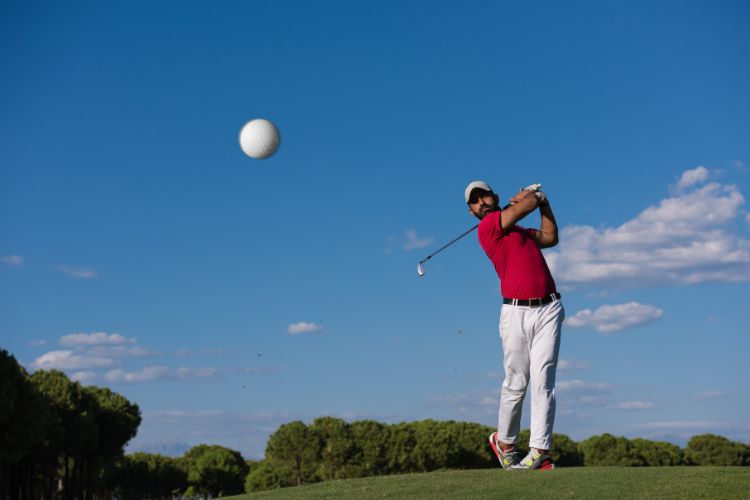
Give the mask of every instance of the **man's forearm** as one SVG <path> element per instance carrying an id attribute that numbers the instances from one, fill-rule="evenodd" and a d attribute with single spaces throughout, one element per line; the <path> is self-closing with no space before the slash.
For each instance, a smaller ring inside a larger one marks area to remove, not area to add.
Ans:
<path id="1" fill-rule="evenodd" d="M 541 246 L 546 247 L 555 246 L 558 242 L 558 229 L 554 215 L 548 200 L 547 200 L 539 206 L 541 217 L 541 224 L 539 230 L 541 234 L 539 240 Z"/>

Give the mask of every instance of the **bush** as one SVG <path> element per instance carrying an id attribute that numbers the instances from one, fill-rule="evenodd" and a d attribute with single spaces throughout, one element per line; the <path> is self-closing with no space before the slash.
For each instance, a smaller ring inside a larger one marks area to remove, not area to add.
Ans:
<path id="1" fill-rule="evenodd" d="M 285 486 L 282 482 L 282 478 L 277 472 L 272 464 L 265 460 L 262 460 L 255 465 L 251 469 L 245 480 L 245 492 L 248 493 L 279 488 Z"/>
<path id="2" fill-rule="evenodd" d="M 626 437 L 616 437 L 610 434 L 606 433 L 602 435 L 591 437 L 579 443 L 578 449 L 582 453 L 585 466 L 641 466 L 646 465 L 645 461 L 633 447 L 632 443 Z"/>
<path id="3" fill-rule="evenodd" d="M 692 465 L 742 466 L 743 465 L 750 465 L 750 453 L 748 453 L 748 446 L 741 443 L 731 441 L 724 437 L 711 434 L 703 434 L 691 438 L 685 451 L 685 456 L 688 463 Z"/>
<path id="4" fill-rule="evenodd" d="M 684 464 L 684 455 L 681 449 L 676 445 L 662 441 L 652 441 L 640 438 L 636 438 L 631 441 L 633 451 L 642 457 L 645 466 L 676 466 Z"/>

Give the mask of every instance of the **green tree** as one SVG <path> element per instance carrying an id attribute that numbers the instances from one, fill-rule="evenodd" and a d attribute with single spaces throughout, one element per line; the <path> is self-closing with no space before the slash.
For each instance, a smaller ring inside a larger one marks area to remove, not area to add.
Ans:
<path id="1" fill-rule="evenodd" d="M 410 423 L 414 431 L 415 444 L 412 450 L 413 460 L 419 473 L 443 468 L 456 466 L 460 452 L 453 421 L 441 422 L 429 420 Z"/>
<path id="2" fill-rule="evenodd" d="M 491 468 L 496 466 L 494 456 L 487 438 L 494 430 L 487 426 L 475 423 L 461 422 L 454 422 L 453 429 L 459 450 L 454 462 L 446 466 L 453 468 L 464 468 L 468 469 L 481 468 Z"/>
<path id="3" fill-rule="evenodd" d="M 631 442 L 634 452 L 641 456 L 644 461 L 644 465 L 651 466 L 677 466 L 684 464 L 684 458 L 682 450 L 676 445 L 662 441 L 655 441 L 639 438 L 634 438 Z"/>
<path id="4" fill-rule="evenodd" d="M 641 466 L 645 465 L 645 461 L 633 447 L 632 443 L 626 437 L 616 437 L 610 434 L 606 433 L 602 435 L 591 437 L 579 443 L 579 449 L 583 456 L 585 466 Z"/>
<path id="5" fill-rule="evenodd" d="M 584 466 L 584 458 L 578 447 L 578 443 L 574 441 L 568 436 L 564 434 L 553 433 L 552 440 L 552 449 L 550 454 L 554 463 L 559 466 L 564 467 Z"/>
<path id="6" fill-rule="evenodd" d="M 399 423 L 390 426 L 388 434 L 388 444 L 386 453 L 388 474 L 393 474 L 413 472 L 417 470 L 417 468 L 412 451 L 416 443 L 415 433 L 413 427 L 408 423 Z"/>
<path id="7" fill-rule="evenodd" d="M 238 494 L 244 492 L 244 484 L 249 468 L 240 452 L 216 445 L 199 445 L 192 448 L 185 454 L 185 458 L 188 463 L 188 480 L 196 492 L 214 497 Z"/>
<path id="8" fill-rule="evenodd" d="M 149 493 L 151 486 L 151 481 L 149 469 L 147 461 L 144 456 L 147 454 L 136 453 L 132 455 L 126 455 L 118 462 L 118 466 L 114 476 L 116 484 L 115 490 L 119 499 L 126 500 L 139 500 L 148 498 Z"/>
<path id="9" fill-rule="evenodd" d="M 353 460 L 359 467 L 361 476 L 372 476 L 386 473 L 388 464 L 387 459 L 387 450 L 389 439 L 389 427 L 381 423 L 371 420 L 354 421 L 350 425 L 350 431 L 354 444 L 355 451 Z"/>
<path id="10" fill-rule="evenodd" d="M 276 469 L 271 463 L 266 460 L 261 460 L 254 466 L 251 469 L 245 480 L 245 492 L 249 493 L 254 492 L 279 488 L 286 485 L 282 481 L 282 477 L 278 474 Z"/>
<path id="11" fill-rule="evenodd" d="M 735 466 L 750 465 L 750 457 L 747 446 L 741 443 L 731 441 L 725 437 L 711 434 L 693 436 L 689 441 L 685 453 L 686 460 L 691 464 L 700 465 Z"/>
<path id="12" fill-rule="evenodd" d="M 56 470 L 56 453 L 50 444 L 61 439 L 63 430 L 51 412 L 45 399 L 31 382 L 27 373 L 7 350 L 0 350 L 0 431 L 0 499 L 14 496 L 33 497 L 45 493 L 51 496 L 51 488 Z"/>
<path id="13" fill-rule="evenodd" d="M 84 473 L 84 457 L 92 452 L 98 444 L 98 428 L 92 413 L 88 411 L 91 403 L 85 401 L 80 384 L 72 381 L 62 372 L 58 370 L 40 370 L 31 375 L 31 381 L 46 400 L 54 417 L 59 423 L 63 430 L 60 440 L 51 446 L 59 456 L 62 462 L 62 471 L 63 490 L 66 496 L 83 496 Z"/>
<path id="14" fill-rule="evenodd" d="M 301 421 L 294 421 L 280 426 L 268 439 L 265 455 L 266 459 L 279 477 L 282 486 L 300 485 L 320 481 L 317 475 L 318 463 L 318 457 L 321 445 L 319 436 L 313 432 Z"/>
<path id="15" fill-rule="evenodd" d="M 317 439 L 320 445 L 318 455 L 318 476 L 324 480 L 339 479 L 356 476 L 356 472 L 350 469 L 350 461 L 355 453 L 355 449 L 349 426 L 345 421 L 332 417 L 321 417 L 314 420 L 309 430 Z"/>

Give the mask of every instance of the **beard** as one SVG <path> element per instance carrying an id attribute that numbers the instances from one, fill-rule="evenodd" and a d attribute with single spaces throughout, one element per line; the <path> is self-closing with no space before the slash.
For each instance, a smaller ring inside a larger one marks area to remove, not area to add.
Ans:
<path id="1" fill-rule="evenodd" d="M 478 213 L 474 213 L 474 214 L 477 218 L 481 220 L 482 219 L 487 215 L 491 213 L 499 210 L 499 208 L 497 204 L 492 204 L 494 205 L 482 205 L 479 209 Z"/>

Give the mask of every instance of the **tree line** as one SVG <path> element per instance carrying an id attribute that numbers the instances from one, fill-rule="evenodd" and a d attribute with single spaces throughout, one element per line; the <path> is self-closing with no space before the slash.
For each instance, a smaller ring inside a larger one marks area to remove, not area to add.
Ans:
<path id="1" fill-rule="evenodd" d="M 269 438 L 262 461 L 245 460 L 238 451 L 215 445 L 196 445 L 179 458 L 146 453 L 123 454 L 124 445 L 135 436 L 141 420 L 139 406 L 107 388 L 80 385 L 58 370 L 40 370 L 29 375 L 6 350 L 0 352 L 0 498 L 125 499 L 209 498 L 345 478 L 434 471 L 440 469 L 466 469 L 498 467 L 487 439 L 493 428 L 475 423 L 430 420 L 389 424 L 369 420 L 349 422 L 331 416 L 317 418 L 309 424 L 299 421 L 282 424 Z M 604 434 L 576 442 L 564 434 L 553 434 L 552 460 L 559 466 L 609 466 L 750 465 L 750 446 L 711 433 L 692 437 L 684 449 L 667 442 L 633 439 Z M 518 452 L 525 455 L 530 432 L 524 429 L 519 437 Z"/>
<path id="2" fill-rule="evenodd" d="M 134 437 L 141 422 L 140 407 L 107 388 L 80 385 L 58 370 L 39 370 L 29 375 L 10 353 L 0 348 L 0 500 L 30 498 L 97 500 L 116 498 L 125 500 L 158 499 L 181 497 L 215 497 L 243 492 L 245 479 L 250 468 L 239 452 L 219 446 L 199 445 L 192 448 L 181 457 L 175 458 L 146 453 L 124 454 L 124 446 Z"/>
<path id="3" fill-rule="evenodd" d="M 123 446 L 134 436 L 141 421 L 139 408 L 120 395 L 106 388 L 91 386 L 84 387 L 57 370 L 41 370 L 29 375 L 6 350 L 0 350 L 0 461 L 0 498 L 98 498 L 103 496 L 109 479 L 110 465 L 122 454 Z"/>
<path id="4" fill-rule="evenodd" d="M 427 420 L 394 424 L 385 424 L 369 420 L 356 421 L 349 423 L 335 417 L 320 417 L 308 425 L 300 421 L 283 424 L 269 437 L 264 459 L 250 464 L 250 470 L 245 482 L 247 492 L 305 484 L 328 480 L 380 475 L 427 472 L 440 469 L 494 468 L 498 465 L 487 438 L 494 429 L 475 423 Z M 552 459 L 559 467 L 590 466 L 658 466 L 703 465 L 750 466 L 750 446 L 717 435 L 707 434 L 691 437 L 685 449 L 668 442 L 617 437 L 607 433 L 576 442 L 566 435 L 553 432 Z M 519 435 L 517 450 L 522 456 L 528 452 L 529 430 L 523 430 Z"/>

